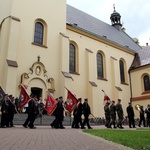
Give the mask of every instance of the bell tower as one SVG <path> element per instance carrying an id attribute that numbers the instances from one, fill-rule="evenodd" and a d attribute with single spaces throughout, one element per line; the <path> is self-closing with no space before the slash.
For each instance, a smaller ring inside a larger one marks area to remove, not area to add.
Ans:
<path id="1" fill-rule="evenodd" d="M 122 24 L 121 23 L 121 16 L 117 11 L 116 13 L 115 7 L 115 3 L 113 6 L 114 10 L 110 17 L 110 19 L 113 27 L 114 26 L 117 30 L 121 31 Z"/>

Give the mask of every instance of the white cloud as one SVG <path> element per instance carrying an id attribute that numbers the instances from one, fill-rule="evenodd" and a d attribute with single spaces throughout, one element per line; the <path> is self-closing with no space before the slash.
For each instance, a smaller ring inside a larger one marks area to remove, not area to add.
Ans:
<path id="1" fill-rule="evenodd" d="M 150 29 L 149 29 L 147 30 L 143 33 L 138 36 L 137 38 L 139 39 L 139 43 L 141 46 L 145 46 L 147 42 L 148 43 L 149 43 L 150 46 Z"/>

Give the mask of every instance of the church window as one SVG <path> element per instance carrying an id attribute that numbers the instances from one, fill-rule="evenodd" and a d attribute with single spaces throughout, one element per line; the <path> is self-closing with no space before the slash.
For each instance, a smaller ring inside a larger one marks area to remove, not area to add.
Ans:
<path id="1" fill-rule="evenodd" d="M 146 75 L 143 77 L 144 89 L 146 91 L 150 90 L 150 79 L 148 75 Z"/>
<path id="2" fill-rule="evenodd" d="M 76 72 L 76 50 L 75 46 L 71 43 L 70 44 L 69 57 L 69 71 L 72 73 Z"/>
<path id="3" fill-rule="evenodd" d="M 43 39 L 44 31 L 44 27 L 42 23 L 38 22 L 36 22 L 35 25 L 34 38 L 34 43 L 41 45 L 43 45 Z"/>
<path id="4" fill-rule="evenodd" d="M 104 78 L 104 74 L 103 65 L 103 55 L 101 53 L 97 53 L 97 74 L 98 78 Z"/>
<path id="5" fill-rule="evenodd" d="M 125 83 L 125 68 L 124 63 L 121 59 L 119 62 L 120 66 L 120 75 L 121 83 Z"/>

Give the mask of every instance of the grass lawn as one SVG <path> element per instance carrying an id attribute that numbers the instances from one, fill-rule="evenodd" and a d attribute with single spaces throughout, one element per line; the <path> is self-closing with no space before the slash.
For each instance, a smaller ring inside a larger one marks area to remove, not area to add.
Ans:
<path id="1" fill-rule="evenodd" d="M 88 133 L 95 136 L 101 137 L 107 140 L 112 141 L 116 143 L 118 143 L 128 147 L 130 147 L 137 150 L 150 150 L 150 129 L 146 128 L 140 128 L 136 130 L 113 130 L 109 129 L 99 130 L 101 129 L 97 130 L 96 129 L 92 130 L 83 130 L 83 132 Z"/>

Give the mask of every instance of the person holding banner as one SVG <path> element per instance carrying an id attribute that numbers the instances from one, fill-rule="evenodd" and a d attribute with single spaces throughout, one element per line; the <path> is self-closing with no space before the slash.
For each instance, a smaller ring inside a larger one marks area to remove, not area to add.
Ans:
<path id="1" fill-rule="evenodd" d="M 109 104 L 107 102 L 104 107 L 105 117 L 106 121 L 105 126 L 108 128 L 110 128 L 110 111 Z"/>
<path id="2" fill-rule="evenodd" d="M 36 118 L 37 111 L 36 102 L 36 96 L 32 94 L 31 94 L 30 98 L 31 96 L 31 98 L 28 103 L 28 112 L 27 110 L 28 116 L 26 120 L 23 125 L 23 127 L 27 128 L 28 127 L 32 129 L 35 129 L 37 127 L 34 127 L 34 122 Z"/>
<path id="3" fill-rule="evenodd" d="M 75 126 L 77 123 L 77 106 L 73 111 L 73 117 L 72 128 L 77 128 Z"/>
<path id="4" fill-rule="evenodd" d="M 56 122 L 56 109 L 57 111 L 56 107 L 52 114 L 55 118 L 54 119 L 52 123 L 50 125 L 53 129 Z M 58 98 L 56 98 L 56 101 L 58 101 Z M 57 105 L 56 106 L 57 108 Z"/>
<path id="5" fill-rule="evenodd" d="M 84 128 L 83 125 L 81 116 L 82 116 L 83 107 L 82 102 L 82 98 L 80 98 L 79 97 L 78 102 L 76 109 L 75 116 L 76 114 L 75 123 L 75 128 L 80 128 L 79 125 L 79 123 L 82 129 Z"/>

